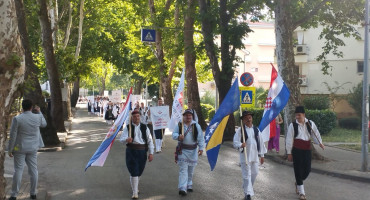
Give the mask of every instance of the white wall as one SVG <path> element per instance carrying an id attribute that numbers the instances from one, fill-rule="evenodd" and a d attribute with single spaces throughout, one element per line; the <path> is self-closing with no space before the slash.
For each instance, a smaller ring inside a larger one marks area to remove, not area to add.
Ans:
<path id="1" fill-rule="evenodd" d="M 308 47 L 308 52 L 307 56 L 296 56 L 296 62 L 300 69 L 301 75 L 306 75 L 307 79 L 307 87 L 301 87 L 302 94 L 326 94 L 330 93 L 324 83 L 325 82 L 329 84 L 331 88 L 344 84 L 342 89 L 338 90 L 338 94 L 346 94 L 357 84 L 362 81 L 362 74 L 357 73 L 357 61 L 363 61 L 364 52 L 364 40 L 359 41 L 354 38 L 347 38 L 341 37 L 346 45 L 338 49 L 344 53 L 343 58 L 339 58 L 333 55 L 327 55 L 327 61 L 334 67 L 328 71 L 332 74 L 330 75 L 323 75 L 321 63 L 316 61 L 317 56 L 321 54 L 325 40 L 320 40 L 318 39 L 323 27 L 319 28 L 311 29 L 303 31 L 303 41 Z M 358 28 L 363 31 L 359 26 Z M 297 29 L 298 31 L 302 31 L 302 30 Z"/>

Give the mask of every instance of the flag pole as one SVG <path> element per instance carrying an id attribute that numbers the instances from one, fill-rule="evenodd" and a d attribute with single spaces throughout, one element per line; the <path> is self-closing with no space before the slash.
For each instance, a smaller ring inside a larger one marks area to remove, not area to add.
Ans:
<path id="1" fill-rule="evenodd" d="M 130 117 L 129 120 L 129 137 L 131 138 L 132 137 L 131 132 L 132 126 L 131 128 L 132 124 L 132 120 L 131 122 L 132 119 L 131 110 L 129 116 Z"/>
<path id="2" fill-rule="evenodd" d="M 186 78 L 185 78 L 186 76 L 186 74 L 183 67 L 184 79 L 184 86 L 183 91 L 182 106 L 182 111 L 181 115 L 182 121 L 181 119 L 182 123 L 182 134 L 184 134 L 184 119 L 182 113 L 184 112 L 185 96 L 185 82 Z"/>
<path id="3" fill-rule="evenodd" d="M 240 119 L 241 123 L 241 131 L 243 143 L 245 143 L 245 147 L 243 147 L 244 155 L 245 157 L 246 165 L 248 165 L 247 157 L 246 148 L 246 142 L 245 138 L 244 125 L 242 119 L 242 118 Z M 240 105 L 239 109 L 240 107 L 240 116 L 242 116 L 242 109 Z"/>
<path id="4" fill-rule="evenodd" d="M 316 134 L 315 129 L 314 131 L 312 127 L 309 122 L 308 125 L 310 127 L 314 134 L 313 134 L 316 138 L 319 144 L 322 145 L 322 144 L 319 140 Z"/>
<path id="5" fill-rule="evenodd" d="M 164 140 L 164 136 L 163 129 L 161 129 L 162 139 L 162 147 L 166 146 L 165 145 Z"/>

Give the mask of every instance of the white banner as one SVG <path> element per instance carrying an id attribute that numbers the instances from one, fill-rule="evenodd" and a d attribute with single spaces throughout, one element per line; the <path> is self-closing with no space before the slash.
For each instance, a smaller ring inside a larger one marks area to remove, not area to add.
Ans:
<path id="1" fill-rule="evenodd" d="M 181 77 L 173 103 L 172 108 L 172 112 L 171 119 L 169 123 L 169 130 L 173 131 L 176 126 L 182 119 L 182 116 L 183 102 L 184 78 L 184 69 L 181 76 Z"/>
<path id="2" fill-rule="evenodd" d="M 135 108 L 136 104 L 139 104 L 140 106 L 141 99 L 141 95 L 132 95 L 132 99 L 131 100 L 132 104 L 132 108 Z"/>
<path id="3" fill-rule="evenodd" d="M 114 103 L 120 103 L 122 100 L 122 95 L 121 90 L 114 90 L 113 89 L 112 94 L 109 98 L 109 100 L 113 102 Z"/>
<path id="4" fill-rule="evenodd" d="M 150 115 L 152 122 L 154 131 L 155 130 L 168 128 L 168 122 L 170 121 L 169 112 L 169 106 L 157 106 L 155 107 L 150 107 Z"/>

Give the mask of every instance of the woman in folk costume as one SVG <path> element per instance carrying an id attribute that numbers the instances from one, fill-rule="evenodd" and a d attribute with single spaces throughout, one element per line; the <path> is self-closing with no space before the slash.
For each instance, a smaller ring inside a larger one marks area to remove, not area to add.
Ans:
<path id="1" fill-rule="evenodd" d="M 258 169 L 259 163 L 264 164 L 264 154 L 266 153 L 266 149 L 263 140 L 261 136 L 261 132 L 253 124 L 253 114 L 247 110 L 242 113 L 241 119 L 243 124 L 236 132 L 233 139 L 233 144 L 234 148 L 238 149 L 240 153 L 240 160 L 242 172 L 243 183 L 243 187 L 245 195 L 245 200 L 250 200 L 254 194 L 253 185 L 255 181 L 258 174 L 259 168 Z M 243 137 L 242 132 L 245 138 L 245 142 L 243 141 Z"/>
<path id="2" fill-rule="evenodd" d="M 120 112 L 120 108 L 118 103 L 115 103 L 112 110 L 113 117 L 114 119 L 112 120 L 116 120 Z"/>
<path id="3" fill-rule="evenodd" d="M 138 188 L 140 177 L 144 170 L 147 158 L 150 163 L 153 159 L 153 155 L 154 149 L 153 141 L 151 136 L 149 130 L 146 125 L 140 123 L 140 111 L 133 111 L 131 117 L 132 115 L 132 122 L 124 128 L 120 140 L 123 143 L 127 145 L 126 152 L 126 165 L 130 174 L 130 181 L 133 193 L 132 198 L 134 199 L 138 199 L 138 193 L 139 189 Z M 149 156 L 146 155 L 149 150 Z"/>
<path id="4" fill-rule="evenodd" d="M 110 100 L 108 104 L 107 102 L 105 109 L 105 113 L 104 117 L 106 121 L 106 123 L 110 125 L 112 124 L 114 119 L 113 110 L 113 104 Z"/>
<path id="5" fill-rule="evenodd" d="M 268 146 L 268 151 L 272 151 L 272 149 L 275 149 L 277 154 L 278 152 L 279 154 L 279 147 L 280 131 L 280 126 L 283 122 L 283 120 L 281 114 L 280 114 L 275 118 L 276 126 L 276 135 L 273 137 L 269 139 Z"/>
<path id="6" fill-rule="evenodd" d="M 295 184 L 296 188 L 296 193 L 299 194 L 299 200 L 305 200 L 306 198 L 303 182 L 308 176 L 311 170 L 311 136 L 315 143 L 320 145 L 320 146 L 324 151 L 324 146 L 319 132 L 316 125 L 313 121 L 309 120 L 305 117 L 305 110 L 303 106 L 297 106 L 295 110 L 295 116 L 296 120 L 289 125 L 286 138 L 286 148 L 289 161 L 293 161 L 293 164 L 296 182 Z"/>
<path id="7" fill-rule="evenodd" d="M 193 119 L 193 113 L 191 109 L 186 109 L 183 114 L 183 120 L 184 126 L 180 123 L 175 128 L 172 134 L 173 139 L 179 141 L 176 148 L 175 157 L 175 161 L 179 166 L 179 185 L 178 183 L 179 195 L 186 196 L 188 192 L 193 192 L 193 184 L 192 180 L 195 166 L 197 165 L 198 159 L 198 155 L 202 155 L 204 146 L 204 136 L 200 125 L 196 123 Z"/>

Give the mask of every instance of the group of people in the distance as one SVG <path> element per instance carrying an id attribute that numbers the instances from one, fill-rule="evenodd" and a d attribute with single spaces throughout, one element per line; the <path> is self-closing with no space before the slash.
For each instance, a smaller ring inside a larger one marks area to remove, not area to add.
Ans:
<path id="1" fill-rule="evenodd" d="M 22 103 L 23 112 L 19 115 L 13 118 L 10 130 L 8 150 L 8 155 L 14 158 L 14 171 L 10 200 L 16 200 L 20 188 L 24 166 L 27 163 L 30 178 L 30 199 L 36 199 L 38 175 L 37 166 L 37 150 L 44 145 L 41 137 L 39 127 L 46 127 L 46 122 L 39 108 L 33 105 L 31 100 L 25 99 Z M 163 131 L 159 132 L 152 135 L 149 123 L 145 124 L 144 121 L 148 122 L 140 110 L 140 106 L 136 107 L 131 114 L 131 122 L 124 127 L 119 141 L 126 144 L 126 163 L 130 176 L 130 180 L 132 191 L 132 198 L 137 200 L 139 192 L 139 182 L 147 160 L 150 162 L 153 160 L 154 148 L 153 136 L 157 137 L 155 143 L 160 144 L 159 138 L 163 138 Z M 197 191 L 192 181 L 195 167 L 198 162 L 198 156 L 202 155 L 205 147 L 205 141 L 203 131 L 200 126 L 194 119 L 194 110 L 190 109 L 183 110 L 181 121 L 172 133 L 172 137 L 178 144 L 175 151 L 175 161 L 179 167 L 179 174 L 178 185 L 179 195 L 184 196 L 191 192 Z M 311 167 L 311 138 L 324 149 L 320 135 L 315 123 L 305 117 L 305 109 L 301 106 L 297 106 L 295 112 L 295 121 L 290 124 L 287 131 L 286 142 L 286 148 L 289 161 L 293 161 L 295 180 L 295 188 L 300 200 L 306 199 L 303 182 L 308 177 Z M 260 131 L 253 123 L 253 113 L 245 111 L 241 114 L 242 126 L 237 129 L 233 139 L 233 146 L 239 150 L 245 199 L 250 200 L 254 194 L 253 185 L 255 181 L 259 170 L 258 165 L 264 163 L 264 155 L 267 151 L 264 143 L 262 140 Z M 161 146 L 157 146 L 157 151 L 160 151 Z M 149 112 L 150 108 L 145 110 Z"/>
<path id="2" fill-rule="evenodd" d="M 205 147 L 205 140 L 203 132 L 200 126 L 194 119 L 194 109 L 187 109 L 183 111 L 182 121 L 175 128 L 172 133 L 172 138 L 178 142 L 175 152 L 175 161 L 179 167 L 179 172 L 178 185 L 179 195 L 184 196 L 194 191 L 193 180 L 194 169 L 198 162 L 198 156 L 202 155 Z M 314 122 L 305 118 L 305 110 L 303 106 L 297 106 L 295 112 L 295 121 L 290 124 L 287 132 L 286 143 L 286 147 L 289 161 L 293 161 L 295 178 L 295 190 L 300 200 L 305 200 L 306 196 L 303 181 L 308 177 L 311 167 L 311 138 L 324 149 L 320 134 Z M 233 139 L 233 147 L 239 150 L 243 184 L 243 188 L 246 200 L 250 200 L 254 194 L 253 185 L 256 179 L 259 169 L 259 164 L 264 164 L 264 155 L 267 151 L 259 129 L 253 123 L 253 113 L 249 111 L 244 111 L 241 116 L 242 126 L 237 129 Z M 126 144 L 126 163 L 130 176 L 130 181 L 133 193 L 132 198 L 137 200 L 139 192 L 139 181 L 145 167 L 147 159 L 150 163 L 153 159 L 154 147 L 152 135 L 148 125 L 141 122 L 142 114 L 139 109 L 135 109 L 132 113 L 132 123 L 124 127 L 120 140 L 122 143 Z M 279 148 L 273 140 L 270 148 Z M 282 118 L 278 115 L 277 119 L 279 126 L 282 122 Z"/>
<path id="3" fill-rule="evenodd" d="M 88 114 L 94 114 L 101 117 L 101 115 L 105 119 L 107 124 L 109 125 L 113 124 L 113 122 L 117 117 L 119 114 L 121 109 L 124 104 L 119 102 L 114 102 L 110 101 L 108 97 L 103 97 L 99 96 L 95 97 L 93 103 L 89 98 L 87 101 Z"/>

